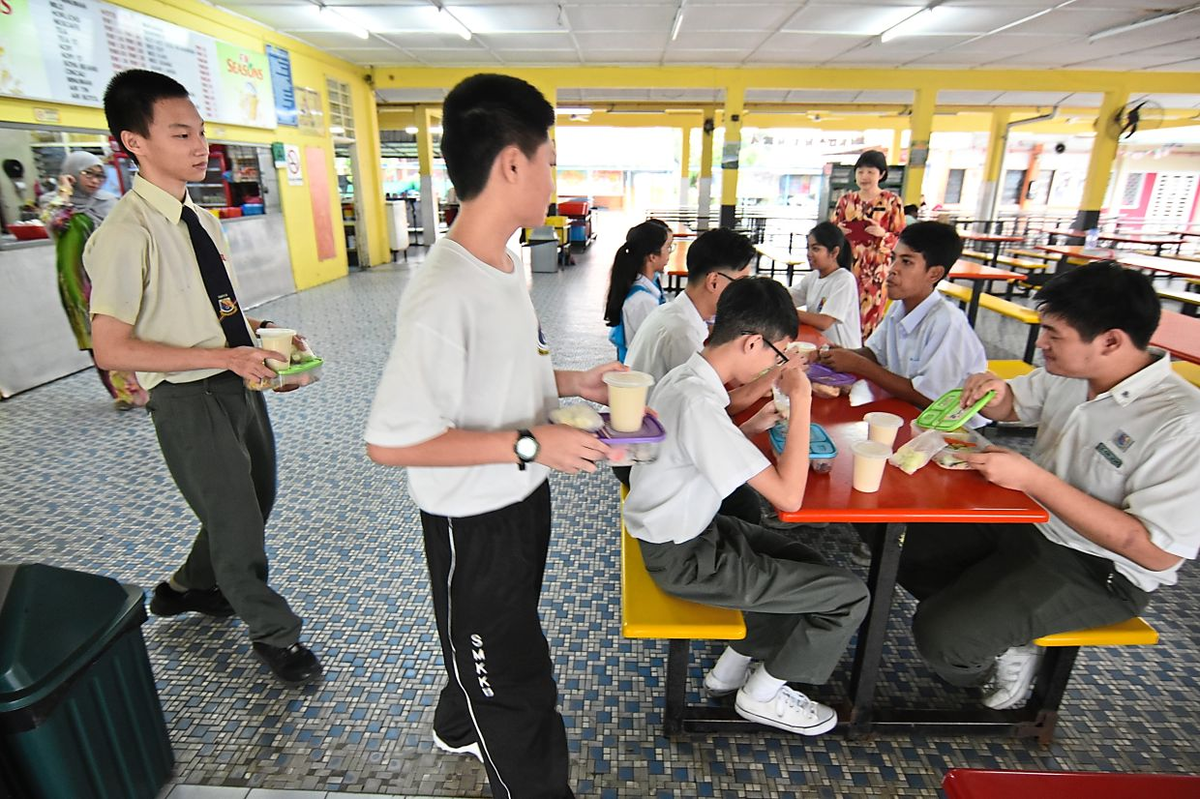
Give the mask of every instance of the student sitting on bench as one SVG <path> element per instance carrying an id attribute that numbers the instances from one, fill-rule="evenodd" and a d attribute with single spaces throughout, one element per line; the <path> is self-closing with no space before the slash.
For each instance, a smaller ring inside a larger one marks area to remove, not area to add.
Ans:
<path id="1" fill-rule="evenodd" d="M 868 590 L 850 571 L 827 565 L 818 553 L 791 537 L 736 518 L 716 514 L 724 497 L 746 482 L 778 508 L 795 509 L 802 503 L 808 474 L 810 383 L 802 369 L 782 369 L 779 385 L 791 401 L 791 421 L 782 453 L 774 466 L 736 426 L 725 411 L 730 399 L 724 384 L 747 383 L 764 370 L 788 360 L 782 350 L 799 329 L 797 314 L 787 289 L 769 278 L 746 278 L 729 284 L 717 305 L 715 322 L 706 347 L 666 375 L 654 390 L 651 402 L 668 434 L 656 462 L 635 465 L 624 513 L 627 529 L 638 541 L 647 570 L 662 591 L 691 601 L 744 611 L 747 636 L 727 648 L 704 680 L 710 694 L 737 693 L 735 707 L 741 717 L 804 735 L 819 735 L 837 725 L 836 712 L 787 686 L 787 682 L 825 683 L 867 611 Z M 751 659 L 764 661 L 752 672 Z"/>
<path id="2" fill-rule="evenodd" d="M 982 410 L 988 418 L 1038 426 L 1031 458 L 996 447 L 963 458 L 992 483 L 1025 492 L 1050 512 L 1049 522 L 1035 524 L 909 524 L 898 577 L 919 603 L 913 622 L 914 638 L 924 660 L 949 683 L 962 686 L 983 685 L 983 704 L 996 710 L 1023 704 L 1029 695 L 1041 652 L 1029 643 L 1040 636 L 1121 622 L 1143 612 L 1154 590 L 1173 583 L 1184 560 L 1197 558 L 1200 530 L 1195 521 L 1197 488 L 1200 484 L 1200 392 L 1172 371 L 1169 354 L 1147 348 L 1160 316 L 1160 303 L 1147 277 L 1110 261 L 1086 265 L 1050 280 L 1037 296 L 1042 323 L 1038 344 L 1046 366 L 1007 382 L 990 373 L 972 375 L 964 385 L 963 403 L 971 404 L 993 389 L 997 394 Z"/>

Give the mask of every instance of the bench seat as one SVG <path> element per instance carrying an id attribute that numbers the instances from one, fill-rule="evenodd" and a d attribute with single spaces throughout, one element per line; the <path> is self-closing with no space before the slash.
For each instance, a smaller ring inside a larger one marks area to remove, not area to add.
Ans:
<path id="1" fill-rule="evenodd" d="M 1024 361 L 1018 360 L 988 360 L 988 368 L 990 372 L 1005 380 L 1009 380 L 1029 373 L 1034 369 L 1033 365 Z"/>
<path id="2" fill-rule="evenodd" d="M 1196 387 L 1200 389 L 1200 364 L 1193 363 L 1185 361 L 1173 361 L 1171 365 L 1175 372 Z"/>
<path id="3" fill-rule="evenodd" d="M 1182 304 L 1182 314 L 1189 316 L 1196 316 L 1198 308 L 1200 308 L 1200 292 L 1190 291 L 1182 291 L 1156 287 L 1156 293 L 1162 299 L 1178 302 Z"/>
<path id="4" fill-rule="evenodd" d="M 1158 631 L 1138 616 L 1116 624 L 1049 635 L 1035 639 L 1034 643 L 1040 646 L 1049 647 L 1116 646 L 1149 645 L 1157 644 L 1159 639 Z"/>
<path id="5" fill-rule="evenodd" d="M 1035 310 L 990 294 L 984 293 L 980 295 L 979 306 L 1013 319 L 1030 326 L 1023 359 L 1027 363 L 1031 363 L 1036 349 L 1036 342 L 1040 327 L 1040 314 Z M 938 284 L 938 290 L 965 306 L 970 300 L 972 291 L 969 287 L 951 283 L 944 280 Z"/>

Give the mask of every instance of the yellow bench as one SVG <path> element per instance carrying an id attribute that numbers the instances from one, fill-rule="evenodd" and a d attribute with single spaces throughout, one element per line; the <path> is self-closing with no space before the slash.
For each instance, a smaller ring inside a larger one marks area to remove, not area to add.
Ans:
<path id="1" fill-rule="evenodd" d="M 1019 257 L 1025 259 L 1039 259 L 1043 261 L 1048 265 L 1057 262 L 1060 258 L 1060 256 L 1036 250 L 1022 249 L 1017 248 L 1010 251 L 1010 254 L 1015 257 Z"/>
<path id="2" fill-rule="evenodd" d="M 1009 380 L 1019 376 L 1027 374 L 1034 369 L 1033 365 L 1024 361 L 1016 360 L 988 360 L 988 368 L 990 372 L 1005 380 Z"/>
<path id="3" fill-rule="evenodd" d="M 1158 632 L 1141 618 L 1135 617 L 1116 624 L 1043 636 L 1034 640 L 1035 644 L 1047 648 L 1034 688 L 1033 696 L 1024 710 L 1033 712 L 1032 718 L 1017 731 L 1019 736 L 1036 736 L 1044 746 L 1052 741 L 1060 707 L 1080 646 L 1127 646 L 1156 644 L 1159 639 Z"/>
<path id="4" fill-rule="evenodd" d="M 664 733 L 669 736 L 687 729 L 699 731 L 705 729 L 705 722 L 714 722 L 727 729 L 732 720 L 738 718 L 726 707 L 690 707 L 686 706 L 686 684 L 691 640 L 737 640 L 745 637 L 746 629 L 742 614 L 738 611 L 703 605 L 669 595 L 659 588 L 645 568 L 638 543 L 624 527 L 623 510 L 627 489 L 622 485 L 620 495 L 622 512 L 621 535 L 621 629 L 623 637 L 643 639 L 665 639 L 669 642 L 665 688 Z"/>
<path id="5" fill-rule="evenodd" d="M 1193 363 L 1185 361 L 1173 361 L 1171 365 L 1176 373 L 1195 386 L 1200 388 L 1200 364 Z"/>
<path id="6" fill-rule="evenodd" d="M 1030 326 L 1023 358 L 1026 363 L 1031 363 L 1036 347 L 1036 342 L 1040 327 L 1040 316 L 1038 311 L 987 293 L 982 293 L 979 302 L 980 307 L 996 312 Z M 964 305 L 969 302 L 971 295 L 971 288 L 943 281 L 938 284 L 938 290 Z"/>
<path id="7" fill-rule="evenodd" d="M 991 264 L 991 255 L 980 251 L 964 249 L 960 257 L 978 261 L 985 264 Z"/>
<path id="8" fill-rule="evenodd" d="M 1156 293 L 1160 298 L 1181 303 L 1182 307 L 1181 310 L 1184 315 L 1196 317 L 1198 308 L 1200 308 L 1200 292 L 1192 291 L 1181 291 L 1156 287 Z"/>
<path id="9" fill-rule="evenodd" d="M 755 267 L 755 274 L 761 273 L 761 261 L 764 256 L 771 261 L 770 276 L 774 277 L 777 262 L 785 265 L 786 270 L 787 284 L 791 286 L 796 266 L 806 263 L 804 258 L 795 256 L 789 251 L 779 249 L 762 244 L 756 244 L 754 248 L 756 252 Z"/>

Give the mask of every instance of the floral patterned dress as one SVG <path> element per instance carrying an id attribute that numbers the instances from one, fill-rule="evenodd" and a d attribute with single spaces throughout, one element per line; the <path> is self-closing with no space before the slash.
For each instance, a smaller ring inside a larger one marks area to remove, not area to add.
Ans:
<path id="1" fill-rule="evenodd" d="M 905 226 L 902 200 L 893 192 L 883 191 L 873 203 L 867 204 L 858 192 L 849 192 L 840 198 L 831 220 L 845 231 L 853 261 L 853 271 L 859 286 L 861 324 L 864 343 L 882 319 L 887 305 L 885 277 L 898 236 Z M 885 235 L 880 237 L 867 232 L 866 228 L 876 223 L 885 230 Z"/>

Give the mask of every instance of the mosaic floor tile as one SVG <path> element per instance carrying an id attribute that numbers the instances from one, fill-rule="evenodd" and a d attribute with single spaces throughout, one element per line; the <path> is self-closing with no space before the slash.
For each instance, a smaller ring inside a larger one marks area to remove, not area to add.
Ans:
<path id="1" fill-rule="evenodd" d="M 153 619 L 143 628 L 177 760 L 171 799 L 197 799 L 193 786 L 229 786 L 239 798 L 252 788 L 397 796 L 484 797 L 484 772 L 473 759 L 436 754 L 429 737 L 433 706 L 442 683 L 440 655 L 429 605 L 417 512 L 406 493 L 403 472 L 376 466 L 365 457 L 361 434 L 380 371 L 390 346 L 398 297 L 421 260 L 415 250 L 408 264 L 377 268 L 267 304 L 260 313 L 298 328 L 326 360 L 324 381 L 296 393 L 267 396 L 279 446 L 280 498 L 268 529 L 273 584 L 305 619 L 304 636 L 326 665 L 324 682 L 301 689 L 281 688 L 252 657 L 241 621 L 198 618 Z M 572 759 L 572 781 L 580 797 L 783 797 L 936 796 L 943 773 L 951 767 L 1200 772 L 1200 702 L 1196 694 L 1200 648 L 1200 583 L 1193 565 L 1183 568 L 1178 586 L 1159 592 L 1145 616 L 1163 635 L 1157 647 L 1085 649 L 1069 689 L 1054 747 L 996 738 L 897 735 L 857 743 L 835 736 L 800 740 L 764 730 L 761 734 L 662 738 L 664 643 L 620 638 L 616 484 L 610 473 L 552 478 L 554 533 L 541 612 L 555 662 Z M 36 561 L 105 574 L 149 588 L 169 574 L 185 554 L 196 524 L 162 463 L 152 426 L 144 412 L 113 413 L 94 376 L 82 372 L 0 404 L 0 561 Z M 601 320 L 612 250 L 624 231 L 622 219 L 601 219 L 601 237 L 575 266 L 531 278 L 534 301 L 559 368 L 587 367 L 612 357 Z M 914 604 L 904 595 L 891 627 L 880 694 L 884 703 L 951 707 L 966 695 L 937 681 L 918 659 L 904 619 Z M 979 325 L 990 357 L 1020 357 L 1024 327 L 984 312 Z M 796 531 L 836 562 L 846 563 L 855 535 L 842 525 Z M 699 679 L 721 648 L 702 641 L 694 645 L 689 698 L 698 702 Z M 844 696 L 849 656 L 816 698 L 836 700 Z M 1005 444 L 1027 447 L 1028 434 L 1011 434 Z"/>

